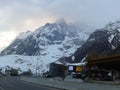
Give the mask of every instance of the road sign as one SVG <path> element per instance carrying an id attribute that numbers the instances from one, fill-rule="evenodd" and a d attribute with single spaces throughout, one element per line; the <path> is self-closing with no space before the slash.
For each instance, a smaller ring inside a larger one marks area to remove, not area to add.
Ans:
<path id="1" fill-rule="evenodd" d="M 76 72 L 82 72 L 82 67 L 78 66 L 76 66 Z"/>

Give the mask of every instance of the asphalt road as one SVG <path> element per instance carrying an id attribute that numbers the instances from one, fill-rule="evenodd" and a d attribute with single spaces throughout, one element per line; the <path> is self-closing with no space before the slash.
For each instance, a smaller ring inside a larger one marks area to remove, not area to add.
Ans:
<path id="1" fill-rule="evenodd" d="M 0 90 L 61 90 L 59 89 L 48 87 L 43 86 L 30 83 L 23 81 L 20 80 L 19 77 L 0 77 Z"/>

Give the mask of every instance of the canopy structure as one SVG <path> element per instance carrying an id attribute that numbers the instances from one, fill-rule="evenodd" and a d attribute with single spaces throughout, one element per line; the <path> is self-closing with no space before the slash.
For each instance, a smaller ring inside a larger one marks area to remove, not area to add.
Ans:
<path id="1" fill-rule="evenodd" d="M 99 80 L 113 80 L 111 81 L 116 80 L 120 80 L 120 54 L 115 55 L 107 56 L 103 55 L 99 55 L 95 56 L 97 55 L 91 55 L 93 56 L 89 55 L 87 56 L 86 59 L 88 63 L 87 64 L 87 69 L 88 73 L 87 71 L 87 76 L 92 79 Z"/>
<path id="2" fill-rule="evenodd" d="M 112 70 L 116 70 L 120 71 L 120 54 L 117 55 L 107 56 L 100 55 L 96 57 L 97 56 L 89 56 L 86 58 L 88 63 L 87 62 L 87 67 L 91 67 L 96 66 L 102 69 Z"/>

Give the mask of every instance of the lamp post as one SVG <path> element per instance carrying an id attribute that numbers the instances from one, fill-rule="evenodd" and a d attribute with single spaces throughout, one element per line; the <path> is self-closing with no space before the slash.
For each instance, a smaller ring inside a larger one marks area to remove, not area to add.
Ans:
<path id="1" fill-rule="evenodd" d="M 39 58 L 37 58 L 36 67 L 36 77 L 38 74 L 38 62 Z"/>

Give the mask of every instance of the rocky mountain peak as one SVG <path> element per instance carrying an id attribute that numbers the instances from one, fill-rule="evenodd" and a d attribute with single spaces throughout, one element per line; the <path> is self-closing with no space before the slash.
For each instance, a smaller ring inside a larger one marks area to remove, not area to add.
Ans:
<path id="1" fill-rule="evenodd" d="M 28 32 L 22 33 L 15 39 L 13 43 L 9 45 L 6 49 L 1 52 L 1 55 L 15 54 L 24 55 L 42 55 L 48 57 L 50 54 L 50 57 L 52 57 L 57 60 L 60 57 L 64 55 L 68 56 L 72 54 L 75 50 L 85 42 L 88 37 L 89 36 L 85 33 L 80 31 L 80 29 L 75 27 L 75 26 L 67 24 L 68 23 L 62 22 L 58 22 L 60 23 L 47 23 L 43 26 L 37 29 L 33 32 Z M 52 49 L 57 52 L 55 52 L 53 55 Z"/>
<path id="2" fill-rule="evenodd" d="M 72 61 L 72 57 L 70 61 L 70 57 L 69 60 L 70 62 L 80 62 L 86 57 L 88 53 L 92 54 L 93 53 L 99 54 L 108 55 L 114 50 L 116 50 L 116 48 L 120 47 L 120 30 L 119 32 L 120 28 L 120 21 L 116 21 L 118 22 L 109 23 L 104 27 L 100 29 L 95 30 L 89 37 L 85 43 L 79 48 L 76 50 L 73 56 L 75 57 L 74 61 Z M 119 52 L 118 49 L 117 52 Z"/>
<path id="3" fill-rule="evenodd" d="M 31 35 L 32 35 L 32 32 L 30 31 L 25 31 L 27 32 L 23 32 L 19 34 L 16 38 L 17 39 L 25 39 Z"/>
<path id="4" fill-rule="evenodd" d="M 116 30 L 120 32 L 120 21 L 115 21 L 117 22 L 109 22 L 104 28 L 105 30 L 112 31 Z"/>

